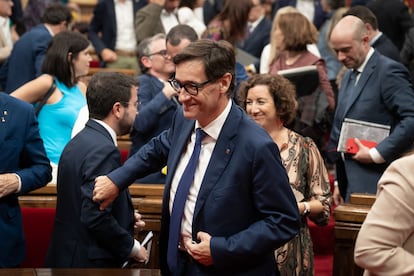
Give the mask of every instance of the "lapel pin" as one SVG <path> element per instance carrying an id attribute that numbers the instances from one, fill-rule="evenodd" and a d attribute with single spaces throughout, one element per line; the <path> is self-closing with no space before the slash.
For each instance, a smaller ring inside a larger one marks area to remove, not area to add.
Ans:
<path id="1" fill-rule="evenodd" d="M 225 153 L 228 155 L 230 154 L 230 149 L 226 149 Z"/>

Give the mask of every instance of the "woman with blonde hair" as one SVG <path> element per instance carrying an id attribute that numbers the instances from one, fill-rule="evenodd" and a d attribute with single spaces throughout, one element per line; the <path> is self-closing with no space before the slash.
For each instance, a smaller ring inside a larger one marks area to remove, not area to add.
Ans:
<path id="1" fill-rule="evenodd" d="M 325 149 L 327 141 L 325 137 L 330 130 L 331 123 L 335 106 L 335 99 L 332 87 L 328 79 L 326 65 L 324 60 L 307 50 L 307 45 L 316 43 L 318 35 L 316 28 L 305 16 L 300 13 L 284 14 L 278 16 L 276 22 L 276 27 L 273 34 L 276 41 L 276 46 L 277 54 L 270 64 L 269 74 L 278 74 L 282 70 L 302 68 L 306 66 L 313 66 L 316 70 L 316 76 L 313 87 L 300 87 L 297 84 L 297 90 L 299 106 L 298 115 L 292 127 L 296 131 L 303 135 L 311 137 L 316 143 L 321 151 Z M 312 91 L 304 91 L 304 89 Z"/>
<path id="2" fill-rule="evenodd" d="M 281 14 L 296 13 L 301 13 L 295 7 L 289 6 L 285 6 L 287 7 L 280 8 L 275 15 L 272 23 L 272 27 L 270 35 L 270 43 L 264 47 L 261 55 L 260 62 L 260 73 L 264 74 L 269 72 L 269 66 L 272 60 L 276 57 L 278 52 L 276 46 L 276 39 L 274 35 L 273 35 L 277 26 L 277 19 Z M 315 44 L 310 44 L 306 46 L 310 52 L 317 56 L 320 56 L 319 50 Z"/>

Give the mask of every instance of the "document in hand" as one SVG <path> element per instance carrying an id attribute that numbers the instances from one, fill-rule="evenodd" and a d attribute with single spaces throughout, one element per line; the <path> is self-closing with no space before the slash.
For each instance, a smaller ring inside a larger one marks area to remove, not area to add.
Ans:
<path id="1" fill-rule="evenodd" d="M 286 78 L 294 84 L 296 88 L 297 98 L 298 98 L 312 94 L 316 90 L 319 85 L 319 74 L 316 65 L 311 65 L 305 66 L 289 69 L 283 70 L 278 70 L 278 74 Z"/>
<path id="2" fill-rule="evenodd" d="M 341 129 L 337 150 L 338 152 L 355 153 L 358 151 L 357 146 L 354 141 L 354 138 L 358 138 L 363 144 L 369 147 L 374 147 L 388 136 L 390 131 L 390 126 L 381 124 L 347 118 L 345 118 Z"/>
<path id="3" fill-rule="evenodd" d="M 148 257 L 145 262 L 146 265 L 149 261 L 150 256 L 151 252 L 152 244 L 153 232 L 151 231 L 149 231 L 147 235 L 145 237 L 141 244 L 141 246 L 144 246 L 147 250 Z M 125 262 L 122 266 L 122 268 L 133 268 L 140 267 L 140 263 L 133 259 L 129 259 L 129 260 Z"/>

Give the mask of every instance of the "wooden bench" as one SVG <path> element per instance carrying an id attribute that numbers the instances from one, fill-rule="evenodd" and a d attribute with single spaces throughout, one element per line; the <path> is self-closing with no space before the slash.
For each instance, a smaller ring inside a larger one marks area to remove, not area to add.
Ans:
<path id="1" fill-rule="evenodd" d="M 341 205 L 336 207 L 334 213 L 335 220 L 334 233 L 335 240 L 334 245 L 334 264 L 333 275 L 338 276 L 350 276 L 363 275 L 363 270 L 354 263 L 354 251 L 355 241 L 362 224 L 366 216 L 375 200 L 375 195 L 361 194 L 352 194 L 350 198 L 350 203 Z"/>
<path id="2" fill-rule="evenodd" d="M 56 184 L 51 183 L 24 196 L 19 197 L 20 205 L 22 209 L 24 230 L 25 230 L 27 253 L 27 258 L 23 264 L 23 267 L 43 267 L 44 261 L 48 246 L 52 229 L 55 214 L 56 200 Z M 134 184 L 129 187 L 134 208 L 139 210 L 146 224 L 145 229 L 138 234 L 137 239 L 142 240 L 148 231 L 153 231 L 154 235 L 151 251 L 150 262 L 146 265 L 142 265 L 143 268 L 159 269 L 159 261 L 158 242 L 161 220 L 161 216 L 162 196 L 164 188 L 164 184 Z"/>

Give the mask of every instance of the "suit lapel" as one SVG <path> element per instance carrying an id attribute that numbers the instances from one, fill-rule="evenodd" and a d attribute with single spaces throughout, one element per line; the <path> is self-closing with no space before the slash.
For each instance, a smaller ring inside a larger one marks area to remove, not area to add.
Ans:
<path id="1" fill-rule="evenodd" d="M 217 141 L 208 166 L 203 179 L 198 196 L 193 217 L 193 227 L 200 210 L 202 209 L 207 198 L 216 184 L 217 184 L 225 169 L 228 165 L 236 146 L 234 137 L 237 137 L 237 131 L 241 116 L 241 112 L 233 102 L 231 110 L 224 124 Z"/>
<path id="2" fill-rule="evenodd" d="M 9 127 L 10 123 L 10 110 L 8 110 L 8 104 L 7 97 L 9 96 L 4 95 L 0 95 L 0 142 L 2 142 L 5 140 L 5 136 L 7 132 L 6 129 Z"/>
<path id="3" fill-rule="evenodd" d="M 113 30 L 112 30 L 115 35 L 116 33 L 116 29 L 117 27 L 116 22 L 115 5 L 113 0 L 110 0 L 106 2 L 109 6 L 108 13 L 109 11 L 109 20 L 111 20 L 111 24 L 110 25 Z"/>
<path id="4" fill-rule="evenodd" d="M 354 104 L 362 92 L 367 83 L 367 82 L 374 71 L 377 63 L 378 54 L 375 51 L 366 65 L 362 73 L 353 90 L 351 95 L 348 96 L 350 97 L 348 100 L 346 109 L 344 114 L 347 114 L 349 110 Z"/>
<path id="5" fill-rule="evenodd" d="M 188 121 L 189 123 L 184 121 L 180 123 L 185 124 L 182 128 L 177 129 L 174 131 L 180 131 L 177 138 L 173 141 L 174 147 L 170 151 L 170 159 L 167 170 L 171 172 L 175 172 L 182 154 L 186 147 L 188 143 L 188 141 L 193 129 L 194 129 L 195 121 Z M 171 185 L 172 179 L 174 175 L 173 173 L 167 173 L 166 184 L 165 190 L 169 190 Z M 177 112 L 182 112 L 181 110 Z"/>

